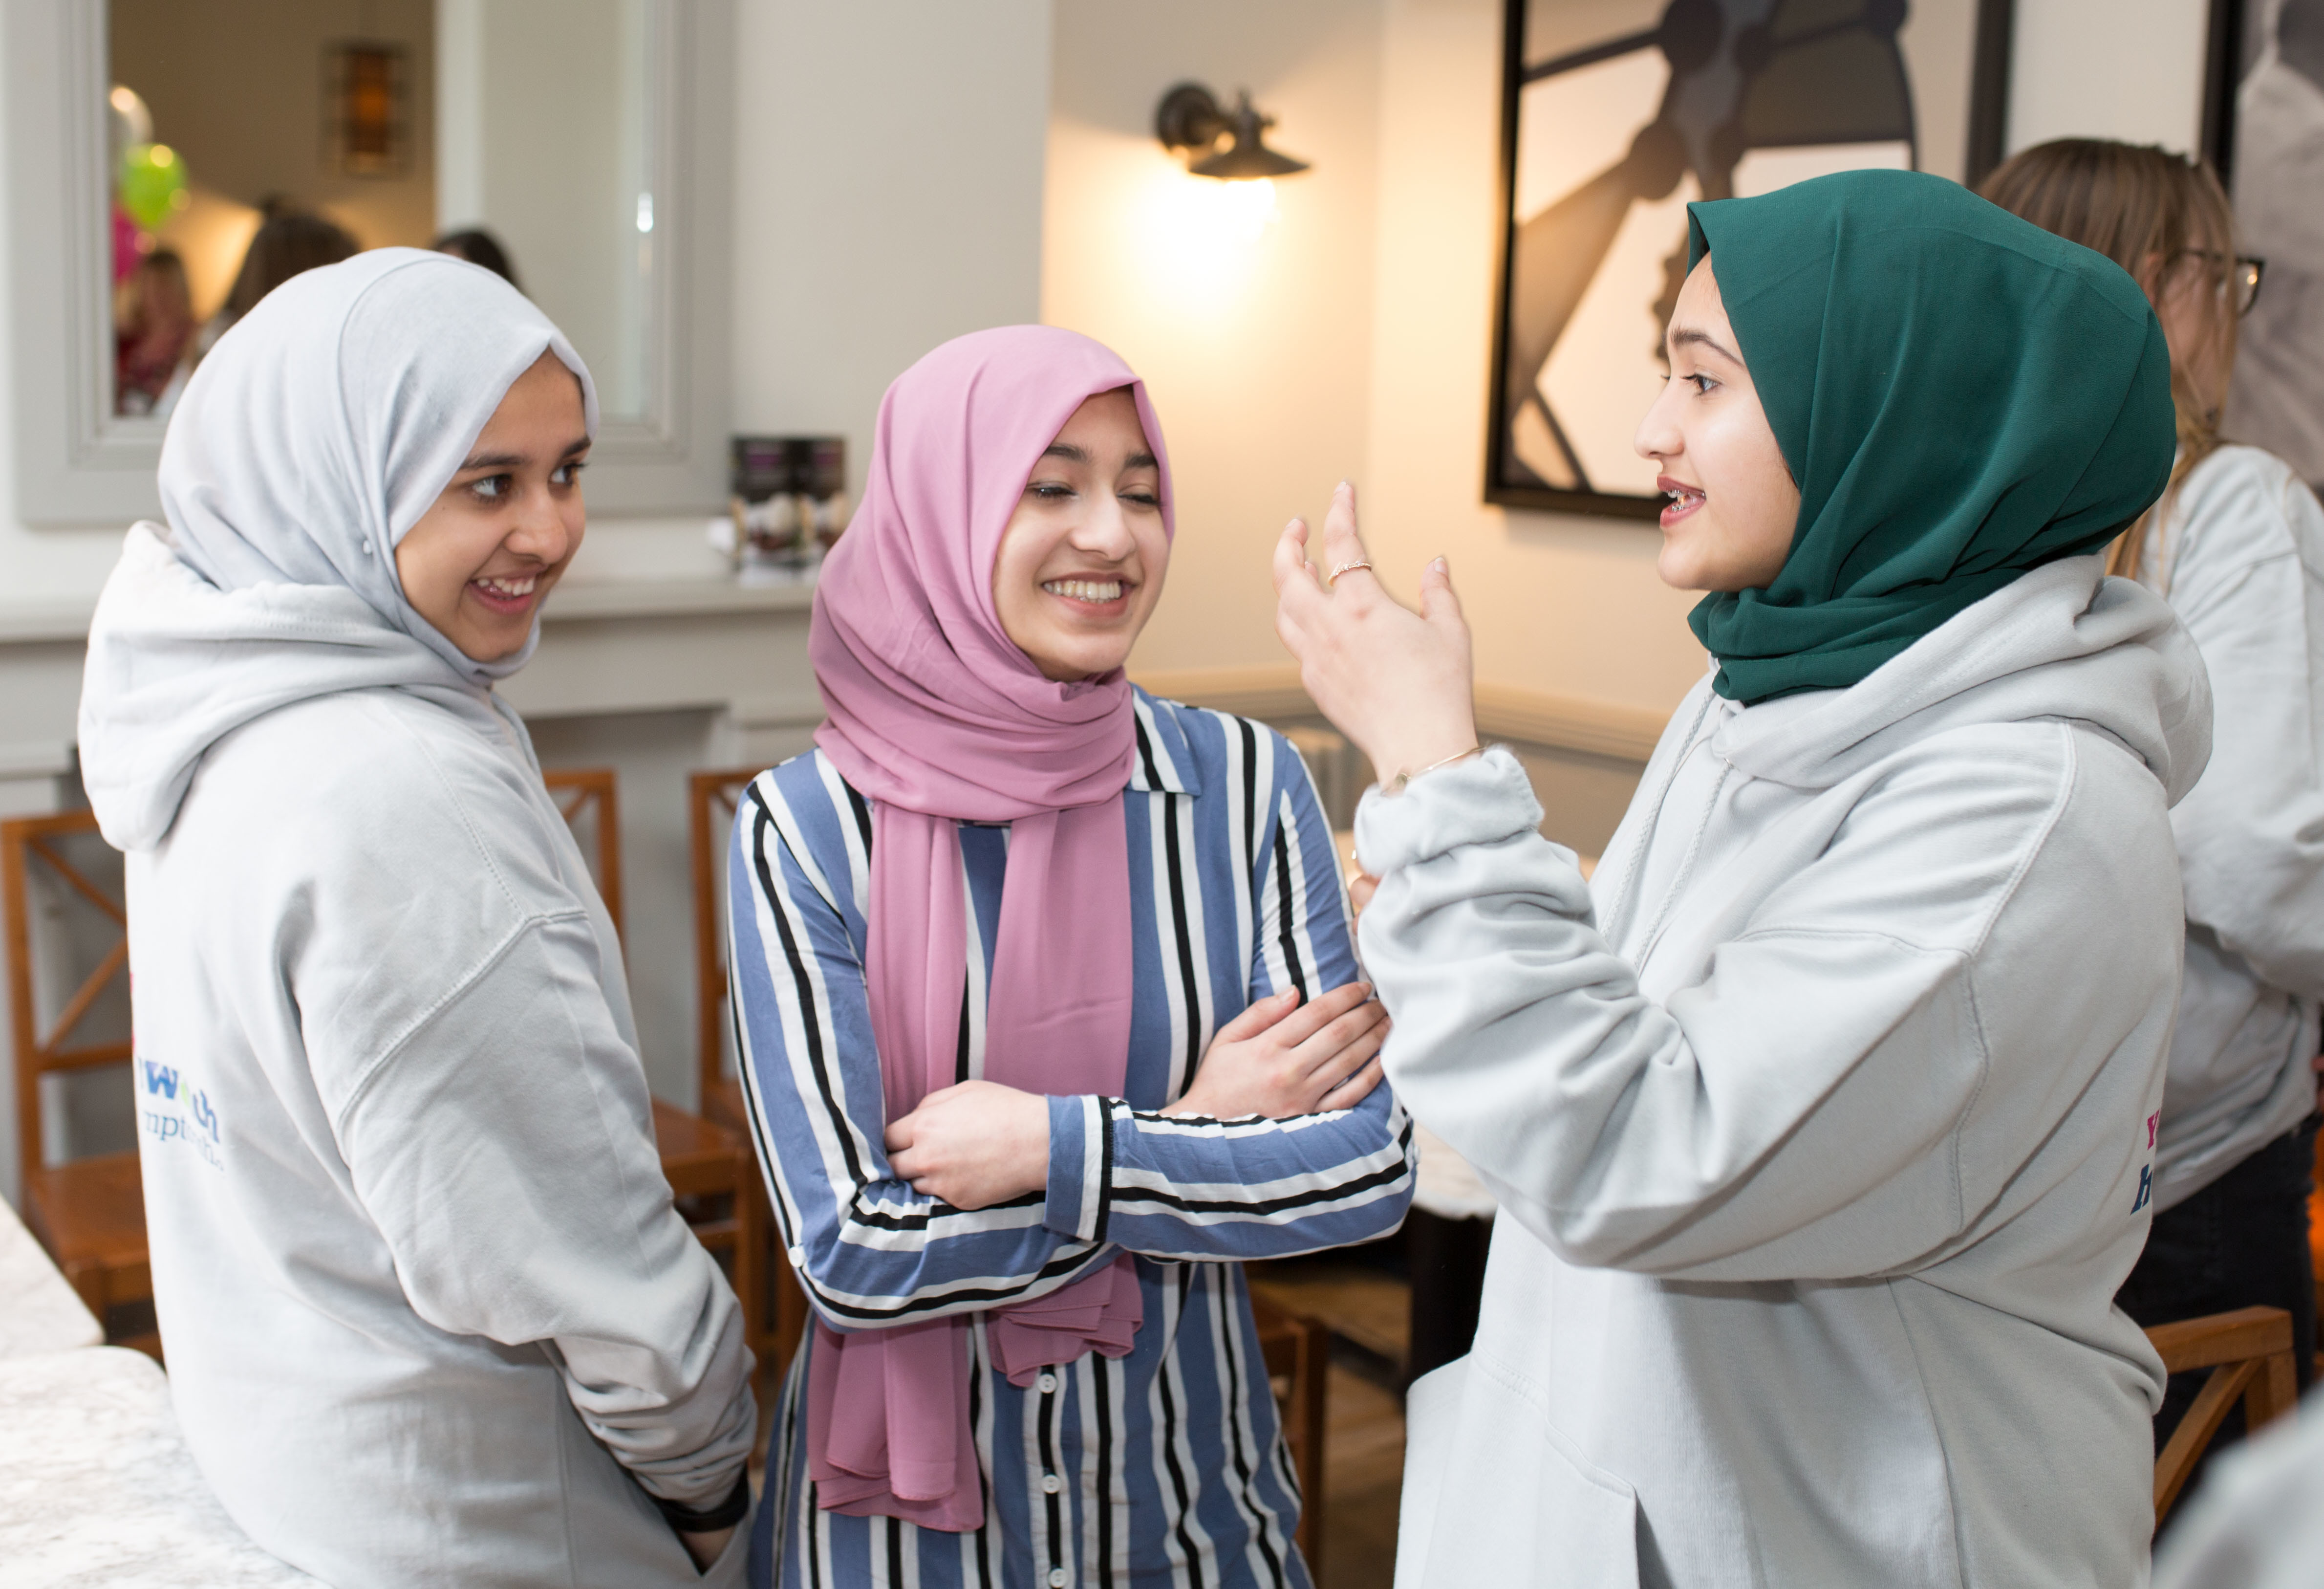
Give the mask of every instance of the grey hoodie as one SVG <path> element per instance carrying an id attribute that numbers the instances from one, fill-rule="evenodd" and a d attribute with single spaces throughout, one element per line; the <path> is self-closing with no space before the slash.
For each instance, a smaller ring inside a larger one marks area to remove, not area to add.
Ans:
<path id="1" fill-rule="evenodd" d="M 1360 927 L 1366 961 L 1396 1021 L 1386 1069 L 1409 1109 L 1474 1165 L 1501 1203 L 1474 1352 L 1412 1390 L 1400 1585 L 2136 1585 L 2146 1579 L 2157 1357 L 2110 1298 L 2138 1255 L 2151 1215 L 2156 1122 L 2180 972 L 2182 901 L 2167 809 L 2200 775 L 2209 749 L 2209 691 L 2196 651 L 2161 600 L 2082 558 L 2043 567 L 1957 616 L 1855 687 L 1738 707 L 1700 686 L 1675 715 L 1592 883 L 1534 829 L 1539 810 L 1507 753 L 1432 775 L 1359 811 L 1360 857 L 1383 881 Z"/>
<path id="2" fill-rule="evenodd" d="M 543 790 L 521 724 L 490 694 L 344 587 L 271 584 L 222 592 L 180 560 L 161 525 L 134 528 L 93 622 L 80 730 L 86 781 L 102 827 L 127 858 L 141 1148 L 155 1294 L 176 1405 L 189 1448 L 234 1519 L 263 1547 L 336 1585 L 635 1585 L 702 1581 L 653 1501 L 714 1506 L 735 1483 L 755 1434 L 748 1360 L 733 1292 L 677 1215 L 658 1161 L 615 937 L 569 833 Z M 741 1536 L 711 1580 L 740 1581 Z"/>

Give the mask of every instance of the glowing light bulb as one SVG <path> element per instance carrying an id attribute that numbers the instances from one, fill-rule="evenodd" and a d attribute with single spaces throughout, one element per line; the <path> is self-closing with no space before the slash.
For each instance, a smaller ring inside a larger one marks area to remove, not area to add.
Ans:
<path id="1" fill-rule="evenodd" d="M 1220 184 L 1218 199 L 1222 231 L 1240 243 L 1255 243 L 1280 214 L 1273 180 L 1264 178 L 1251 180 L 1232 180 Z"/>

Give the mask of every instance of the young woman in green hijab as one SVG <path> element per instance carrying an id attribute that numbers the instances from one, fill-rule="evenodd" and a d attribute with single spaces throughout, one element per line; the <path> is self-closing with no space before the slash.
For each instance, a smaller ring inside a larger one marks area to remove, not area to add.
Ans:
<path id="1" fill-rule="evenodd" d="M 1346 487 L 1326 523 L 1318 578 L 1296 521 L 1277 550 L 1278 625 L 1316 702 L 1372 759 L 1382 781 L 1358 814 L 1359 857 L 1378 883 L 1360 928 L 1366 963 L 1396 1023 L 1385 1066 L 1408 1108 L 1473 1165 L 1501 1200 L 1474 1351 L 1412 1390 L 1399 1584 L 2139 1584 L 2146 1579 L 2157 1358 L 2111 1299 L 2144 1240 L 2163 1059 L 2177 992 L 2181 902 L 2167 809 L 2203 769 L 2210 714 L 2201 663 L 2166 605 L 2091 556 L 2163 490 L 2173 451 L 2167 348 L 2144 294 L 2117 267 L 1932 176 L 1883 171 L 1816 180 L 1766 197 L 1692 206 L 1692 269 L 1666 335 L 1672 377 L 1637 434 L 1664 475 L 1662 577 L 1708 593 L 1692 620 L 1716 666 L 1674 715 L 1592 882 L 1536 830 L 1542 812 L 1507 750 L 1476 751 L 1467 633 L 1442 559 L 1424 574 L 1417 615 L 1391 600 L 1369 569 Z"/>

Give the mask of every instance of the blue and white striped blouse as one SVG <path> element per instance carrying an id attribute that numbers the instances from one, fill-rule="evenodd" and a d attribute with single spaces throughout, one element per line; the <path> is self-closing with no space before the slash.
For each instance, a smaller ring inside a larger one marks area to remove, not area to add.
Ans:
<path id="1" fill-rule="evenodd" d="M 1280 1121 L 1166 1118 L 1155 1113 L 1182 1094 L 1213 1031 L 1252 1002 L 1292 985 L 1313 996 L 1358 976 L 1332 837 L 1305 767 L 1285 740 L 1260 725 L 1137 694 L 1138 762 L 1124 795 L 1134 923 L 1134 1005 L 1124 1098 L 1051 1097 L 1047 1192 L 969 1214 L 921 1196 L 890 1172 L 882 1145 L 884 1108 L 862 976 L 872 809 L 818 752 L 761 774 L 741 804 L 732 851 L 733 999 L 752 1125 L 788 1256 L 821 1317 L 842 1329 L 964 1313 L 1057 1289 L 1129 1251 L 1137 1254 L 1145 1318 L 1129 1357 L 1084 1356 L 1019 1390 L 991 1366 L 982 1318 L 971 1331 L 973 1417 L 986 1489 L 986 1526 L 965 1536 L 820 1510 L 807 1469 L 803 1389 L 813 1335 L 790 1367 L 751 1555 L 753 1584 L 1130 1588 L 1307 1584 L 1293 1540 L 1299 1505 L 1238 1263 L 1376 1239 L 1401 1223 L 1414 1181 L 1410 1126 L 1384 1085 L 1355 1109 Z M 996 937 L 1008 830 L 963 825 L 963 859 L 973 921 L 960 1076 L 982 1075 L 986 965 Z"/>

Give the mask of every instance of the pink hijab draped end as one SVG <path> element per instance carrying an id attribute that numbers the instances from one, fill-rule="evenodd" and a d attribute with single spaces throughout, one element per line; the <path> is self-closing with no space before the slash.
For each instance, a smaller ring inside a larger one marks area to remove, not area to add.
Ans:
<path id="1" fill-rule="evenodd" d="M 827 714 L 816 742 L 846 782 L 875 804 L 867 917 L 869 1007 L 890 1122 L 957 1080 L 970 919 L 956 823 L 1011 824 L 988 1004 L 984 1079 L 1041 1095 L 1120 1096 L 1125 1081 L 1133 991 L 1127 834 L 1119 800 L 1136 754 L 1133 697 L 1120 670 L 1065 685 L 1047 679 L 1001 629 L 991 587 L 1002 535 L 1043 451 L 1089 396 L 1129 387 L 1159 468 L 1165 530 L 1174 527 L 1170 477 L 1160 430 L 1138 377 L 1102 344 L 1061 328 L 1017 327 L 976 333 L 941 346 L 898 378 L 882 400 L 862 506 L 823 568 L 809 646 Z M 960 1533 L 982 1526 L 983 1492 L 970 1418 L 970 1324 L 959 1316 L 843 1334 L 818 1321 L 807 1385 L 808 1461 L 822 1508 Z M 1143 1313 L 1134 1267 L 1126 1254 L 1068 1286 L 984 1314 L 992 1362 L 1017 1385 L 1088 1352 L 1127 1355 Z"/>

